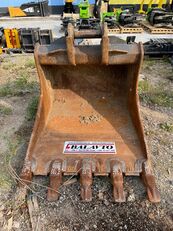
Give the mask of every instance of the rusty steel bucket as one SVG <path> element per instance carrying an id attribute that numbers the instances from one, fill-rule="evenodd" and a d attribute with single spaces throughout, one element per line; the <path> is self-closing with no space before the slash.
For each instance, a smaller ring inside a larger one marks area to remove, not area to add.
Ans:
<path id="1" fill-rule="evenodd" d="M 73 29 L 69 23 L 67 36 L 56 40 L 52 45 L 38 45 L 35 50 L 35 59 L 40 82 L 41 91 L 39 105 L 34 126 L 21 175 L 22 180 L 26 182 L 32 181 L 32 175 L 49 175 L 50 179 L 50 184 L 47 196 L 47 199 L 51 201 L 58 199 L 58 189 L 62 182 L 62 175 L 80 175 L 81 193 L 82 200 L 89 201 L 92 199 L 92 176 L 111 176 L 113 187 L 113 197 L 115 202 L 125 202 L 125 197 L 123 186 L 123 175 L 130 176 L 141 176 L 146 186 L 149 199 L 152 202 L 160 202 L 160 197 L 156 185 L 150 162 L 150 155 L 146 143 L 143 129 L 139 112 L 139 102 L 137 90 L 139 72 L 143 58 L 143 49 L 141 43 L 137 44 L 115 43 L 109 39 L 106 24 L 101 34 L 101 43 L 98 45 L 74 45 L 75 37 L 80 36 Z"/>

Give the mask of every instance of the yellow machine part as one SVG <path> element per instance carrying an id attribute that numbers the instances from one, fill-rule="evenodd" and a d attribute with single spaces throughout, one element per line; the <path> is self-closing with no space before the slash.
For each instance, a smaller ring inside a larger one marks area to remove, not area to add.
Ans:
<path id="1" fill-rule="evenodd" d="M 127 0 L 129 1 L 125 0 L 110 0 L 109 3 L 109 4 L 114 5 L 124 5 L 135 4 L 139 4 L 140 5 L 141 4 L 141 0 Z M 154 0 L 153 3 L 154 4 L 159 4 L 160 0 Z M 145 4 L 149 4 L 150 0 L 145 0 L 144 3 Z M 163 3 L 161 4 L 166 4 L 167 0 L 163 0 Z M 173 0 L 171 0 L 170 4 L 172 1 Z"/>
<path id="2" fill-rule="evenodd" d="M 120 10 L 122 8 L 113 8 L 113 12 L 116 13 L 116 11 Z"/>
<path id="3" fill-rule="evenodd" d="M 140 8 L 138 12 L 140 14 L 145 14 L 146 13 L 143 9 L 143 7 L 145 0 L 142 0 L 141 5 L 140 3 Z"/>
<path id="4" fill-rule="evenodd" d="M 25 17 L 26 15 L 20 8 L 12 7 L 8 7 L 10 17 Z"/>
<path id="5" fill-rule="evenodd" d="M 162 8 L 162 7 L 164 0 L 159 0 L 158 4 L 158 8 Z"/>
<path id="6" fill-rule="evenodd" d="M 152 7 L 153 1 L 154 0 L 150 0 L 148 4 L 148 9 L 150 9 Z"/>
<path id="7" fill-rule="evenodd" d="M 65 0 L 66 3 L 71 3 L 75 0 Z"/>
<path id="8" fill-rule="evenodd" d="M 19 38 L 19 34 L 17 29 L 4 29 L 4 33 L 6 42 L 7 48 L 13 48 L 11 49 L 16 48 L 21 48 L 20 40 Z"/>
<path id="9" fill-rule="evenodd" d="M 0 54 L 4 53 L 3 52 L 1 46 L 0 49 Z"/>

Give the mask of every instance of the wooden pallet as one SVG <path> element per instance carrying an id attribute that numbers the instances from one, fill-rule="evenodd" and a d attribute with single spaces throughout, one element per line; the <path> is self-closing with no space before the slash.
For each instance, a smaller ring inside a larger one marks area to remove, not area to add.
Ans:
<path id="1" fill-rule="evenodd" d="M 66 18 L 65 17 L 69 18 L 69 17 L 74 19 L 75 20 L 80 18 L 79 14 L 75 13 L 63 13 L 63 14 L 62 18 Z"/>
<path id="2" fill-rule="evenodd" d="M 143 32 L 143 28 L 141 26 L 137 27 L 125 27 L 119 26 L 120 28 L 120 32 L 123 33 L 142 33 Z"/>
<path id="3" fill-rule="evenodd" d="M 111 29 L 109 27 L 108 32 L 108 33 L 113 34 L 117 34 L 121 33 L 120 30 L 120 28 L 118 27 Z"/>
<path id="4" fill-rule="evenodd" d="M 140 24 L 144 29 L 152 34 L 173 34 L 173 29 L 165 28 L 159 28 L 151 26 L 147 21 L 145 22 L 141 22 Z"/>

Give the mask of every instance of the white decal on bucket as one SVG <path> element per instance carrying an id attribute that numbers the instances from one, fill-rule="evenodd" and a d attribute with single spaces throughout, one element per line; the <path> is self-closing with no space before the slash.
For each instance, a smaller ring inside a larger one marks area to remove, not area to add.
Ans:
<path id="1" fill-rule="evenodd" d="M 93 142 L 85 141 L 65 141 L 64 146 L 64 148 L 63 153 L 66 154 L 98 154 L 96 153 L 103 154 L 107 153 L 111 154 L 115 154 L 116 152 L 116 147 L 114 142 L 97 142 L 91 141 Z"/>

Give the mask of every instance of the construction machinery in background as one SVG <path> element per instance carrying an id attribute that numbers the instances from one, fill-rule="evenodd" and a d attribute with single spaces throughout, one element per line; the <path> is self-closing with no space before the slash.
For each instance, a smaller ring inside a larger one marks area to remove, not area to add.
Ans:
<path id="1" fill-rule="evenodd" d="M 110 12 L 108 11 L 109 5 L 109 1 L 107 0 L 96 0 L 95 3 L 94 7 L 93 14 L 90 13 L 91 9 L 90 8 L 90 4 L 88 0 L 81 0 L 78 6 L 79 8 L 79 17 L 78 15 L 73 13 L 74 12 L 67 13 L 63 12 L 62 20 L 63 24 L 62 24 L 64 28 L 67 28 L 68 23 L 70 23 L 77 27 L 79 30 L 82 29 L 98 29 L 100 26 L 100 22 L 107 22 L 109 28 L 113 28 L 116 27 L 117 22 L 116 21 L 115 13 L 114 12 Z"/>
<path id="2" fill-rule="evenodd" d="M 16 17 L 26 17 L 26 13 L 25 12 L 24 13 L 22 9 L 15 7 L 8 7 L 9 14 L 11 18 Z"/>
<path id="3" fill-rule="evenodd" d="M 0 27 L 0 54 L 4 53 L 3 52 L 2 48 L 4 47 L 5 43 L 4 30 L 4 28 L 2 27 Z"/>
<path id="4" fill-rule="evenodd" d="M 10 17 L 19 17 L 36 16 L 43 16 L 41 17 L 49 16 L 48 1 L 46 0 L 40 0 L 42 1 L 34 2 L 28 2 L 23 4 L 19 7 L 8 7 L 8 9 Z"/>
<path id="5" fill-rule="evenodd" d="M 43 45 L 45 44 L 49 44 L 53 42 L 53 38 L 52 31 L 48 29 L 44 29 L 42 30 L 39 28 L 22 28 L 18 29 L 14 28 L 5 28 L 1 27 L 0 30 L 0 43 L 1 53 L 14 53 L 29 52 L 33 52 L 35 44 L 38 43 Z"/>
<path id="6" fill-rule="evenodd" d="M 76 24 L 76 19 L 80 18 L 78 16 L 75 20 L 73 13 L 72 14 L 70 13 L 71 14 L 67 13 L 63 13 L 62 18 L 61 16 L 62 24 L 63 28 L 66 29 L 67 29 L 68 23 L 70 23 L 75 26 Z"/>
<path id="7" fill-rule="evenodd" d="M 116 17 L 114 12 L 110 12 L 109 9 L 109 0 L 98 0 L 96 1 L 95 2 L 94 8 L 94 12 L 93 12 L 95 17 L 101 19 L 99 20 L 103 23 L 106 22 L 108 27 L 108 28 L 112 29 L 116 27 L 117 27 L 117 22 Z"/>
<path id="8" fill-rule="evenodd" d="M 38 1 L 33 1 L 25 3 L 20 6 L 20 9 L 24 11 L 23 12 L 27 15 L 25 16 L 40 16 L 42 17 L 49 16 L 48 0 L 40 0 Z"/>
<path id="9" fill-rule="evenodd" d="M 137 13 L 142 14 L 146 14 L 146 13 L 143 8 L 144 8 L 144 4 L 145 0 L 142 0 L 140 4 L 139 11 L 138 9 Z"/>
<path id="10" fill-rule="evenodd" d="M 1 27 L 0 30 L 0 48 L 1 52 L 0 52 L 1 54 L 5 52 L 8 53 L 12 52 L 15 53 L 21 53 L 21 44 L 19 36 L 19 32 L 18 29 L 14 28 L 10 29 L 11 28 L 5 28 Z"/>
<path id="11" fill-rule="evenodd" d="M 144 44 L 144 51 L 145 55 L 147 55 L 153 57 L 162 57 L 166 55 L 167 56 L 168 56 L 172 57 L 173 60 L 173 40 L 173 39 L 161 38 L 159 39 L 149 39 L 151 40 L 145 43 Z"/>
<path id="12" fill-rule="evenodd" d="M 63 28 L 67 29 L 68 23 L 70 23 L 80 30 L 83 29 L 95 29 L 98 27 L 99 21 L 99 20 L 90 15 L 90 4 L 88 0 L 81 0 L 79 4 L 78 3 L 79 10 L 79 14 L 75 14 L 72 7 L 72 1 L 67 0 L 67 1 L 65 4 L 65 5 L 62 17 L 62 22 Z M 68 5 L 68 9 L 67 7 Z"/>
<path id="13" fill-rule="evenodd" d="M 165 27 L 173 29 L 173 12 L 169 12 L 167 9 L 163 8 L 162 9 L 163 4 L 163 0 L 160 0 L 157 7 L 152 7 L 152 5 L 151 3 L 148 7 L 147 14 L 147 19 L 150 24 L 155 27 L 162 28 L 160 27 Z"/>
<path id="14" fill-rule="evenodd" d="M 133 9 L 131 8 L 127 9 L 116 9 L 115 14 L 116 12 L 116 17 L 119 24 L 124 27 L 137 27 L 139 26 L 137 22 L 138 22 L 137 17 L 137 15 L 135 14 Z"/>
<path id="15" fill-rule="evenodd" d="M 101 19 L 102 17 L 103 12 L 105 14 L 109 12 L 110 14 L 111 12 L 109 10 L 109 0 L 95 0 L 94 8 L 93 13 L 96 18 L 100 18 Z"/>
<path id="16" fill-rule="evenodd" d="M 112 29 L 118 27 L 118 23 L 116 19 L 116 17 L 114 13 L 115 12 L 108 12 L 106 13 L 102 13 L 102 21 L 103 23 L 106 22 L 108 27 L 108 28 Z"/>
<path id="17" fill-rule="evenodd" d="M 79 30 L 84 29 L 98 29 L 100 20 L 96 18 L 93 16 L 91 16 L 90 11 L 90 5 L 89 0 L 81 0 L 78 6 L 79 6 L 79 14 L 80 18 L 76 21 L 76 25 Z"/>
<path id="18" fill-rule="evenodd" d="M 77 14 L 75 14 L 75 10 L 73 5 L 73 1 L 75 0 L 65 0 L 65 3 L 63 11 L 61 18 L 63 27 L 64 28 L 66 29 L 68 25 L 68 23 L 70 23 L 75 26 L 76 20 L 78 17 L 79 19 L 79 15 Z"/>
<path id="19" fill-rule="evenodd" d="M 149 10 L 150 9 L 151 9 L 153 4 L 153 0 L 149 0 L 149 3 L 147 4 L 147 8 L 144 12 L 144 4 L 145 0 L 142 0 L 141 5 L 140 3 L 139 11 L 138 9 L 137 13 L 143 15 L 141 14 L 146 15 Z"/>
<path id="20" fill-rule="evenodd" d="M 118 25 L 126 27 L 136 27 L 138 26 L 137 21 L 137 16 L 135 15 L 134 8 L 132 7 L 130 7 L 127 9 L 120 8 L 116 9 L 115 8 L 113 12 L 110 11 L 109 2 L 109 0 L 97 0 L 95 4 L 95 9 L 97 17 L 100 17 L 102 23 L 107 22 L 108 28 L 112 29 L 118 27 Z"/>
<path id="21" fill-rule="evenodd" d="M 136 11 L 134 6 L 130 6 L 126 7 L 116 8 L 112 11 L 110 11 L 111 7 L 110 8 L 109 0 L 96 0 L 94 6 L 93 14 L 90 13 L 91 11 L 89 0 L 81 0 L 78 6 L 80 14 L 69 13 L 68 15 L 63 13 L 62 21 L 63 28 L 67 28 L 68 23 L 73 24 L 78 30 L 85 29 L 98 29 L 101 24 L 105 22 L 107 23 L 108 27 L 113 32 L 118 33 L 119 30 L 122 33 L 129 33 L 127 32 L 136 33 L 142 33 L 144 26 L 149 32 L 151 29 L 151 27 L 162 28 L 166 27 L 173 30 L 173 13 L 168 11 L 166 8 L 164 10 L 162 7 L 163 0 L 160 0 L 157 7 L 152 7 L 153 3 L 153 0 L 149 0 L 147 11 L 144 11 L 144 1 L 142 0 L 140 6 L 140 10 Z M 172 33 L 172 31 L 168 31 L 167 33 Z M 159 31 L 156 32 L 159 33 Z M 71 3 L 72 5 L 72 0 Z"/>
<path id="22" fill-rule="evenodd" d="M 142 14 L 147 14 L 147 11 L 152 8 L 153 2 L 153 0 L 149 0 L 148 5 L 147 3 L 147 8 L 144 12 L 144 4 L 145 0 L 142 0 L 140 4 L 139 9 L 137 12 L 137 13 Z"/>
<path id="23" fill-rule="evenodd" d="M 35 60 L 40 82 L 40 87 L 41 91 L 38 109 L 34 126 L 22 171 L 20 175 L 21 182 L 21 187 L 32 182 L 33 175 L 40 175 L 49 176 L 50 183 L 48 189 L 47 198 L 50 202 L 58 199 L 61 185 L 63 181 L 63 175 L 80 175 L 81 197 L 83 201 L 92 201 L 92 192 L 93 176 L 106 176 L 112 178 L 113 190 L 113 197 L 115 202 L 125 202 L 126 198 L 123 187 L 123 176 L 141 176 L 146 186 L 148 197 L 151 202 L 160 202 L 160 196 L 156 186 L 151 164 L 150 155 L 146 142 L 139 110 L 139 101 L 137 87 L 139 73 L 143 58 L 143 49 L 142 44 L 138 43 L 128 44 L 115 37 L 111 39 L 108 36 L 108 30 L 105 22 L 100 35 L 101 41 L 99 45 L 79 45 L 75 44 L 75 39 L 78 38 L 79 32 L 76 32 L 71 24 L 68 24 L 66 36 L 60 38 L 50 45 L 37 45 L 35 49 Z M 87 38 L 89 30 L 85 30 Z M 85 35 L 82 30 L 83 39 Z"/>
<path id="24" fill-rule="evenodd" d="M 136 13 L 132 8 L 124 9 L 118 9 L 116 10 L 117 20 L 121 26 L 126 27 L 138 27 L 139 23 L 143 20 L 144 22 L 144 19 L 138 16 L 141 15 L 147 15 L 147 20 L 150 24 L 151 26 L 156 27 L 164 28 L 165 27 L 173 29 L 173 12 L 168 11 L 166 8 L 162 8 L 163 6 L 163 0 L 160 0 L 157 7 L 152 7 L 153 3 L 153 0 L 150 0 L 148 4 L 147 11 L 144 11 L 143 7 L 144 5 L 144 0 L 142 0 L 141 5 L 140 3 L 140 8 Z"/>
<path id="25" fill-rule="evenodd" d="M 75 13 L 75 8 L 74 10 L 73 1 L 75 0 L 65 0 L 65 3 L 63 12 L 69 14 Z"/>
<path id="26" fill-rule="evenodd" d="M 7 48 L 14 49 L 20 49 L 21 47 L 20 41 L 19 34 L 18 30 L 15 28 L 11 29 L 4 29 L 4 34 Z"/>

